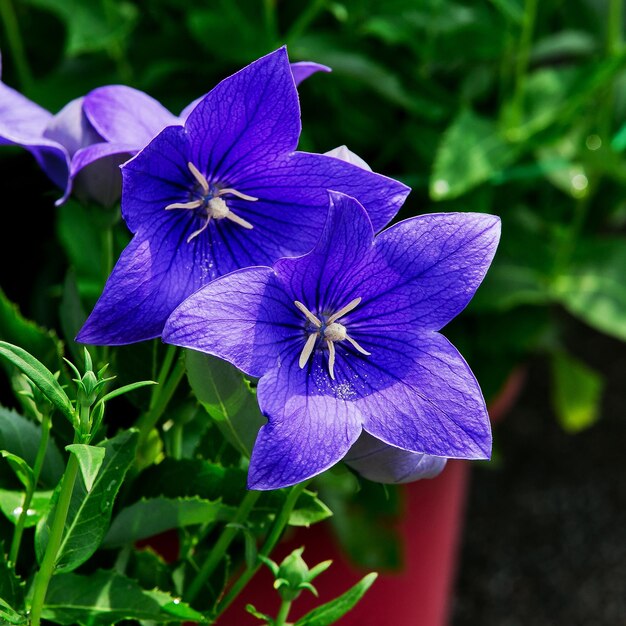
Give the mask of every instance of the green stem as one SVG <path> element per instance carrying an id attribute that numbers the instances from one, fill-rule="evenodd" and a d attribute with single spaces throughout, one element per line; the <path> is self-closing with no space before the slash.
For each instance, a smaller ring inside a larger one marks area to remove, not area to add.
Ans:
<path id="1" fill-rule="evenodd" d="M 48 445 L 51 421 L 48 411 L 42 413 L 42 427 L 41 436 L 35 460 L 33 471 L 33 484 L 31 489 L 27 490 L 23 503 L 21 512 L 16 525 L 11 545 L 9 556 L 9 561 L 15 564 L 17 560 L 28 511 L 39 480 Z"/>
<path id="2" fill-rule="evenodd" d="M 22 39 L 16 14 L 13 6 L 11 0 L 0 0 L 0 16 L 4 25 L 6 35 L 14 66 L 19 79 L 22 91 L 26 93 L 31 92 L 34 82 L 31 70 L 26 56 Z"/>
<path id="3" fill-rule="evenodd" d="M 522 119 L 523 109 L 523 102 L 532 41 L 537 12 L 538 0 L 526 0 L 517 57 L 515 79 L 515 88 L 511 110 L 510 126 L 514 128 L 520 125 Z"/>
<path id="4" fill-rule="evenodd" d="M 320 12 L 324 9 L 327 3 L 327 0 L 312 0 L 304 11 L 300 15 L 293 24 L 286 35 L 285 40 L 288 45 L 293 45 L 295 41 L 305 33 L 309 26 L 315 19 Z"/>
<path id="5" fill-rule="evenodd" d="M 55 510 L 47 545 L 40 570 L 36 574 L 33 586 L 33 593 L 31 609 L 31 626 L 39 626 L 48 586 L 54 572 L 57 555 L 62 539 L 71 499 L 79 468 L 78 460 L 74 454 L 70 454 L 62 481 L 61 488 Z"/>
<path id="6" fill-rule="evenodd" d="M 275 622 L 275 626 L 285 626 L 287 618 L 291 609 L 292 601 L 285 600 L 283 599 L 280 606 Z"/>
<path id="7" fill-rule="evenodd" d="M 230 524 L 225 527 L 200 570 L 190 585 L 184 597 L 185 601 L 189 602 L 193 602 L 210 576 L 215 570 L 223 558 L 236 535 L 240 530 L 239 526 L 246 521 L 257 500 L 260 495 L 259 491 L 248 491 L 240 505 L 235 516 Z"/>
<path id="8" fill-rule="evenodd" d="M 259 554 L 261 556 L 269 557 L 279 540 L 287 524 L 292 511 L 298 499 L 308 482 L 307 481 L 292 487 L 278 516 Z M 262 561 L 259 559 L 256 565 L 247 568 L 216 607 L 215 617 L 221 614 L 234 600 L 245 587 L 259 569 Z"/>
<path id="9" fill-rule="evenodd" d="M 162 382 L 159 386 L 159 391 L 153 398 L 149 410 L 138 419 L 136 426 L 139 430 L 139 443 L 138 447 L 141 448 L 141 444 L 146 441 L 150 432 L 156 425 L 163 414 L 183 377 L 185 372 L 185 367 L 183 359 L 176 360 L 176 362 L 166 382 Z M 157 382 L 162 381 L 162 376 L 160 375 Z M 161 373 L 165 371 L 165 362 Z"/>
<path id="10" fill-rule="evenodd" d="M 623 8 L 623 0 L 610 0 L 609 4 L 605 50 L 607 59 L 618 56 L 622 47 L 622 30 Z M 615 103 L 615 83 L 613 79 L 609 85 L 605 96 L 603 102 L 600 125 L 600 135 L 604 142 L 609 142 L 612 128 L 614 103 Z"/>

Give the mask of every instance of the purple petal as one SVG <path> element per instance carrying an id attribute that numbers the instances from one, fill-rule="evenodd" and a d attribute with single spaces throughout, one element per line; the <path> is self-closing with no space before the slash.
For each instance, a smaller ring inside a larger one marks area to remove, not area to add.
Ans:
<path id="1" fill-rule="evenodd" d="M 66 149 L 70 157 L 77 151 L 86 146 L 102 141 L 102 139 L 88 121 L 83 112 L 83 108 L 84 98 L 77 98 L 66 105 L 55 115 L 50 119 L 43 133 L 44 137 L 60 144 Z"/>
<path id="2" fill-rule="evenodd" d="M 364 296 L 362 310 L 367 312 L 367 328 L 392 326 L 410 331 L 420 329 L 439 330 L 465 308 L 481 282 L 494 256 L 500 238 L 500 220 L 497 216 L 475 213 L 449 213 L 424 215 L 400 222 L 382 233 L 376 238 L 375 251 L 368 266 L 363 271 L 363 277 L 356 289 L 362 291 Z"/>
<path id="3" fill-rule="evenodd" d="M 275 366 L 280 353 L 281 345 L 289 331 L 284 328 L 282 321 L 286 311 L 294 308 L 279 285 L 273 269 L 266 267 L 254 267 L 237 271 L 214 281 L 187 298 L 171 315 L 163 331 L 163 341 L 184 347 L 208 353 L 225 359 L 251 376 L 260 377 Z"/>
<path id="4" fill-rule="evenodd" d="M 296 86 L 314 74 L 321 71 L 327 73 L 332 72 L 331 68 L 327 66 L 313 62 L 297 62 L 295 63 L 291 63 L 291 69 Z"/>
<path id="5" fill-rule="evenodd" d="M 331 72 L 332 69 L 324 65 L 312 62 L 298 62 L 290 64 L 291 71 L 296 85 L 297 86 L 303 81 L 312 75 L 318 72 Z M 194 100 L 183 109 L 180 114 L 180 118 L 184 121 L 201 101 L 203 100 L 206 94 Z"/>
<path id="6" fill-rule="evenodd" d="M 286 351 L 280 365 L 259 381 L 257 392 L 260 408 L 270 421 L 259 432 L 251 457 L 248 481 L 248 488 L 262 490 L 282 488 L 303 481 L 324 471 L 336 463 L 344 456 L 361 432 L 361 418 L 355 404 L 337 395 L 326 393 L 325 384 L 320 390 L 316 386 L 316 378 L 298 367 L 298 355 Z"/>
<path id="7" fill-rule="evenodd" d="M 94 199 L 103 206 L 111 206 L 119 199 L 121 192 L 121 178 L 120 165 L 130 157 L 130 147 L 118 144 L 98 143 L 79 150 L 72 158 L 70 168 L 70 182 L 75 187 L 77 195 Z M 61 202 L 67 198 L 64 197 Z"/>
<path id="8" fill-rule="evenodd" d="M 297 93 L 284 47 L 251 64 L 218 84 L 191 112 L 185 123 L 185 127 L 192 141 L 192 161 L 201 171 L 209 173 L 214 180 L 228 181 L 230 175 L 248 170 L 258 172 L 258 163 L 267 161 L 296 148 L 300 132 L 300 112 Z"/>
<path id="9" fill-rule="evenodd" d="M 356 297 L 350 289 L 351 277 L 358 273 L 362 261 L 372 249 L 374 235 L 371 222 L 364 208 L 354 199 L 336 192 L 330 192 L 330 205 L 326 222 L 316 246 L 310 253 L 298 258 L 285 258 L 276 262 L 275 268 L 279 278 L 285 286 L 292 299 L 301 301 L 312 311 L 336 311 Z"/>
<path id="10" fill-rule="evenodd" d="M 405 450 L 452 458 L 488 459 L 491 448 L 491 434 L 489 418 L 479 385 L 464 359 L 445 337 L 433 332 L 411 335 L 388 330 L 361 335 L 353 334 L 364 348 L 371 352 L 371 356 L 338 353 L 335 369 L 337 379 L 353 380 L 354 393 L 359 395 L 355 401 L 364 417 L 364 429 L 375 437 L 391 445 Z M 352 335 L 352 325 L 347 328 Z"/>
<path id="11" fill-rule="evenodd" d="M 84 107 L 85 113 L 93 126 L 106 141 L 126 145 L 134 145 L 134 151 L 139 150 L 149 143 L 161 130 L 170 125 L 182 124 L 182 120 L 171 113 L 156 100 L 142 91 L 124 85 L 111 85 L 95 89 L 86 96 Z"/>
<path id="12" fill-rule="evenodd" d="M 31 152 L 45 172 L 56 185 L 63 189 L 67 186 L 69 163 L 69 157 L 66 149 L 56 141 L 44 138 L 43 133 L 53 116 L 47 111 L 6 85 L 0 82 L 0 144 L 10 144 L 22 146 Z"/>
<path id="13" fill-rule="evenodd" d="M 301 254 L 311 249 L 319 233 L 319 228 L 325 219 L 328 203 L 327 190 L 331 189 L 354 197 L 366 208 L 376 232 L 385 226 L 395 215 L 402 205 L 411 189 L 398 181 L 366 170 L 336 158 L 315 154 L 297 152 L 271 162 L 258 165 L 257 171 L 237 173 L 236 179 L 230 184 L 239 190 L 258 198 L 260 202 L 252 203 L 235 202 L 238 209 L 250 211 L 250 217 L 255 212 L 262 217 L 268 212 L 266 207 L 271 204 L 275 207 L 268 219 L 272 218 L 276 211 L 285 222 L 293 222 L 294 228 L 306 230 L 299 236 L 294 238 L 292 254 Z M 309 225 L 318 223 L 317 232 Z"/>
<path id="14" fill-rule="evenodd" d="M 367 479 L 375 482 L 391 484 L 401 484 L 434 477 L 441 473 L 447 462 L 446 458 L 407 451 L 389 445 L 363 432 L 343 460 L 348 466 Z"/>
<path id="15" fill-rule="evenodd" d="M 168 205 L 174 202 L 188 200 L 188 191 L 194 187 L 194 180 L 187 166 L 190 159 L 187 135 L 182 126 L 172 126 L 165 129 L 151 142 L 133 158 L 122 166 L 123 187 L 122 202 L 122 214 L 130 230 L 134 232 L 144 224 L 158 221 Z"/>
<path id="16" fill-rule="evenodd" d="M 207 268 L 210 258 L 207 241 L 198 236 L 188 243 L 186 241 L 194 227 L 179 213 L 163 211 L 160 220 L 137 232 L 118 260 L 93 311 L 78 335 L 76 340 L 84 343 L 102 345 L 121 345 L 158 337 L 161 333 L 166 320 L 177 305 L 206 282 Z"/>

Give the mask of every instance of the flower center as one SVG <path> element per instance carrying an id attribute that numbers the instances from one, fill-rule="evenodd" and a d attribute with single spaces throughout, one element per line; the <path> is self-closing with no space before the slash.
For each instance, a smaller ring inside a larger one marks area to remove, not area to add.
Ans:
<path id="1" fill-rule="evenodd" d="M 209 183 L 207 179 L 192 162 L 188 162 L 188 167 L 198 186 L 194 194 L 197 198 L 188 202 L 173 203 L 166 206 L 165 210 L 181 209 L 195 211 L 199 209 L 204 213 L 205 221 L 201 228 L 192 233 L 187 240 L 187 244 L 207 228 L 211 220 L 227 219 L 247 229 L 252 229 L 253 225 L 246 220 L 233 213 L 221 196 L 232 195 L 247 201 L 255 201 L 259 199 L 240 192 L 232 188 L 223 188 L 219 189 Z"/>
<path id="2" fill-rule="evenodd" d="M 330 378 L 335 380 L 334 369 L 336 355 L 335 342 L 347 341 L 360 353 L 368 356 L 372 354 L 365 350 L 352 338 L 348 335 L 346 327 L 336 321 L 358 306 L 362 299 L 360 297 L 353 300 L 326 319 L 321 320 L 315 315 L 302 303 L 298 301 L 294 301 L 295 306 L 302 312 L 310 324 L 307 330 L 308 336 L 299 358 L 299 365 L 302 370 L 312 355 L 318 339 L 322 339 L 329 351 L 328 365 Z"/>

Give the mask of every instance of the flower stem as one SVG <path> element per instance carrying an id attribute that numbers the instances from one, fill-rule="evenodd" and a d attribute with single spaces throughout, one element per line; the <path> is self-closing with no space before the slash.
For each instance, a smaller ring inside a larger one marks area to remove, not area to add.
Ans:
<path id="1" fill-rule="evenodd" d="M 298 499 L 308 483 L 308 480 L 292 487 L 286 499 L 262 548 L 259 553 L 260 556 L 268 557 L 278 542 L 289 520 L 289 518 Z M 255 565 L 247 568 L 216 607 L 215 617 L 221 614 L 235 599 L 257 572 L 261 564 L 260 558 Z"/>
<path id="2" fill-rule="evenodd" d="M 289 614 L 292 603 L 292 601 L 285 600 L 283 599 L 280 606 L 275 622 L 275 626 L 285 626 L 287 618 Z"/>
<path id="3" fill-rule="evenodd" d="M 524 12 L 522 26 L 517 54 L 516 70 L 515 75 L 515 85 L 511 110 L 510 127 L 515 128 L 519 126 L 522 120 L 523 106 L 523 102 L 533 34 L 536 18 L 538 0 L 525 0 Z"/>
<path id="4" fill-rule="evenodd" d="M 61 543 L 70 503 L 79 468 L 78 460 L 74 454 L 70 454 L 62 481 L 61 488 L 55 510 L 47 545 L 40 569 L 35 576 L 31 609 L 31 626 L 39 626 L 47 590 L 55 568 L 57 553 Z"/>
<path id="5" fill-rule="evenodd" d="M 43 410 L 42 414 L 42 427 L 41 436 L 35 460 L 33 471 L 33 484 L 31 489 L 27 490 L 23 503 L 21 512 L 16 525 L 9 554 L 9 561 L 15 564 L 17 560 L 28 511 L 39 480 L 40 475 L 48 445 L 51 422 L 49 412 Z"/>
<path id="6" fill-rule="evenodd" d="M 208 579 L 218 566 L 236 535 L 240 530 L 239 526 L 247 519 L 261 492 L 255 491 L 248 491 L 240 505 L 235 516 L 230 524 L 225 527 L 200 570 L 190 585 L 184 597 L 185 601 L 189 602 L 193 602 Z"/>
<path id="7" fill-rule="evenodd" d="M 13 5 L 11 0 L 0 0 L 0 16 L 4 24 L 4 28 L 9 48 L 11 52 L 12 58 L 22 91 L 26 93 L 31 92 L 34 83 L 32 73 L 26 56 L 17 18 Z"/>
<path id="8" fill-rule="evenodd" d="M 163 414 L 168 405 L 185 373 L 185 367 L 183 359 L 179 359 L 174 363 L 174 367 L 170 370 L 171 365 L 175 358 L 177 351 L 176 347 L 169 346 L 157 381 L 158 385 L 154 389 L 154 393 L 151 400 L 149 410 L 138 419 L 136 426 L 140 431 L 139 438 L 139 448 L 147 439 L 150 432 L 155 426 Z"/>

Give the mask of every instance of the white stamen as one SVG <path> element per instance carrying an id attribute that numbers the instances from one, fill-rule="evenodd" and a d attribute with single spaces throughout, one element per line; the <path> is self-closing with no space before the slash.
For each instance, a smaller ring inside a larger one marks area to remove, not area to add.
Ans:
<path id="1" fill-rule="evenodd" d="M 328 362 L 329 372 L 331 379 L 335 379 L 334 373 L 335 355 L 335 350 L 334 341 L 330 339 L 327 339 L 327 344 L 329 352 L 329 358 Z"/>
<path id="2" fill-rule="evenodd" d="M 295 306 L 303 313 L 310 322 L 319 328 L 323 327 L 322 326 L 322 322 L 302 303 L 298 301 L 294 301 Z"/>
<path id="3" fill-rule="evenodd" d="M 244 219 L 238 216 L 231 211 L 224 217 L 230 220 L 246 229 L 253 229 L 253 225 Z"/>
<path id="4" fill-rule="evenodd" d="M 204 195 L 208 195 L 210 190 L 209 185 L 206 178 L 198 169 L 192 162 L 188 162 L 188 167 L 190 171 L 202 189 L 204 193 Z"/>
<path id="5" fill-rule="evenodd" d="M 187 243 L 189 243 L 197 236 L 207 229 L 211 219 L 211 215 L 209 214 L 208 214 L 205 222 L 201 228 L 193 232 L 187 239 Z"/>
<path id="6" fill-rule="evenodd" d="M 228 216 L 230 211 L 223 199 L 217 197 L 213 197 L 208 203 L 207 208 L 207 212 L 212 218 L 217 219 L 222 219 Z"/>
<path id="7" fill-rule="evenodd" d="M 254 197 L 248 195 L 231 188 L 223 188 L 217 193 L 217 197 L 227 194 L 230 194 L 247 201 L 258 201 L 258 198 Z"/>
<path id="8" fill-rule="evenodd" d="M 371 353 L 362 348 L 354 339 L 350 337 L 346 334 L 346 335 L 345 339 L 358 351 L 362 354 L 370 357 Z"/>
<path id="9" fill-rule="evenodd" d="M 313 351 L 318 335 L 318 333 L 310 334 L 301 353 L 299 360 L 299 368 L 303 369 L 310 357 Z"/>
<path id="10" fill-rule="evenodd" d="M 361 302 L 362 298 L 359 297 L 354 299 L 335 313 L 328 318 L 327 322 L 328 326 L 351 311 Z"/>
<path id="11" fill-rule="evenodd" d="M 202 200 L 195 200 L 190 202 L 178 203 L 173 203 L 165 207 L 165 210 L 180 209 L 195 209 L 200 207 L 204 204 Z"/>
<path id="12" fill-rule="evenodd" d="M 324 338 L 332 342 L 341 341 L 347 338 L 346 328 L 341 324 L 334 322 L 327 325 L 324 332 Z"/>
<path id="13" fill-rule="evenodd" d="M 328 358 L 328 364 L 329 374 L 332 380 L 335 380 L 334 368 L 336 360 L 336 353 L 335 342 L 340 342 L 346 340 L 360 353 L 369 356 L 372 354 L 363 348 L 352 338 L 348 336 L 346 326 L 335 321 L 354 309 L 363 300 L 359 297 L 354 299 L 328 318 L 324 323 L 316 316 L 300 301 L 294 301 L 295 306 L 303 313 L 308 321 L 316 327 L 315 332 L 310 332 L 299 358 L 299 365 L 302 370 L 314 351 L 316 342 L 320 335 L 320 331 L 323 327 L 323 338 L 329 353 Z"/>

